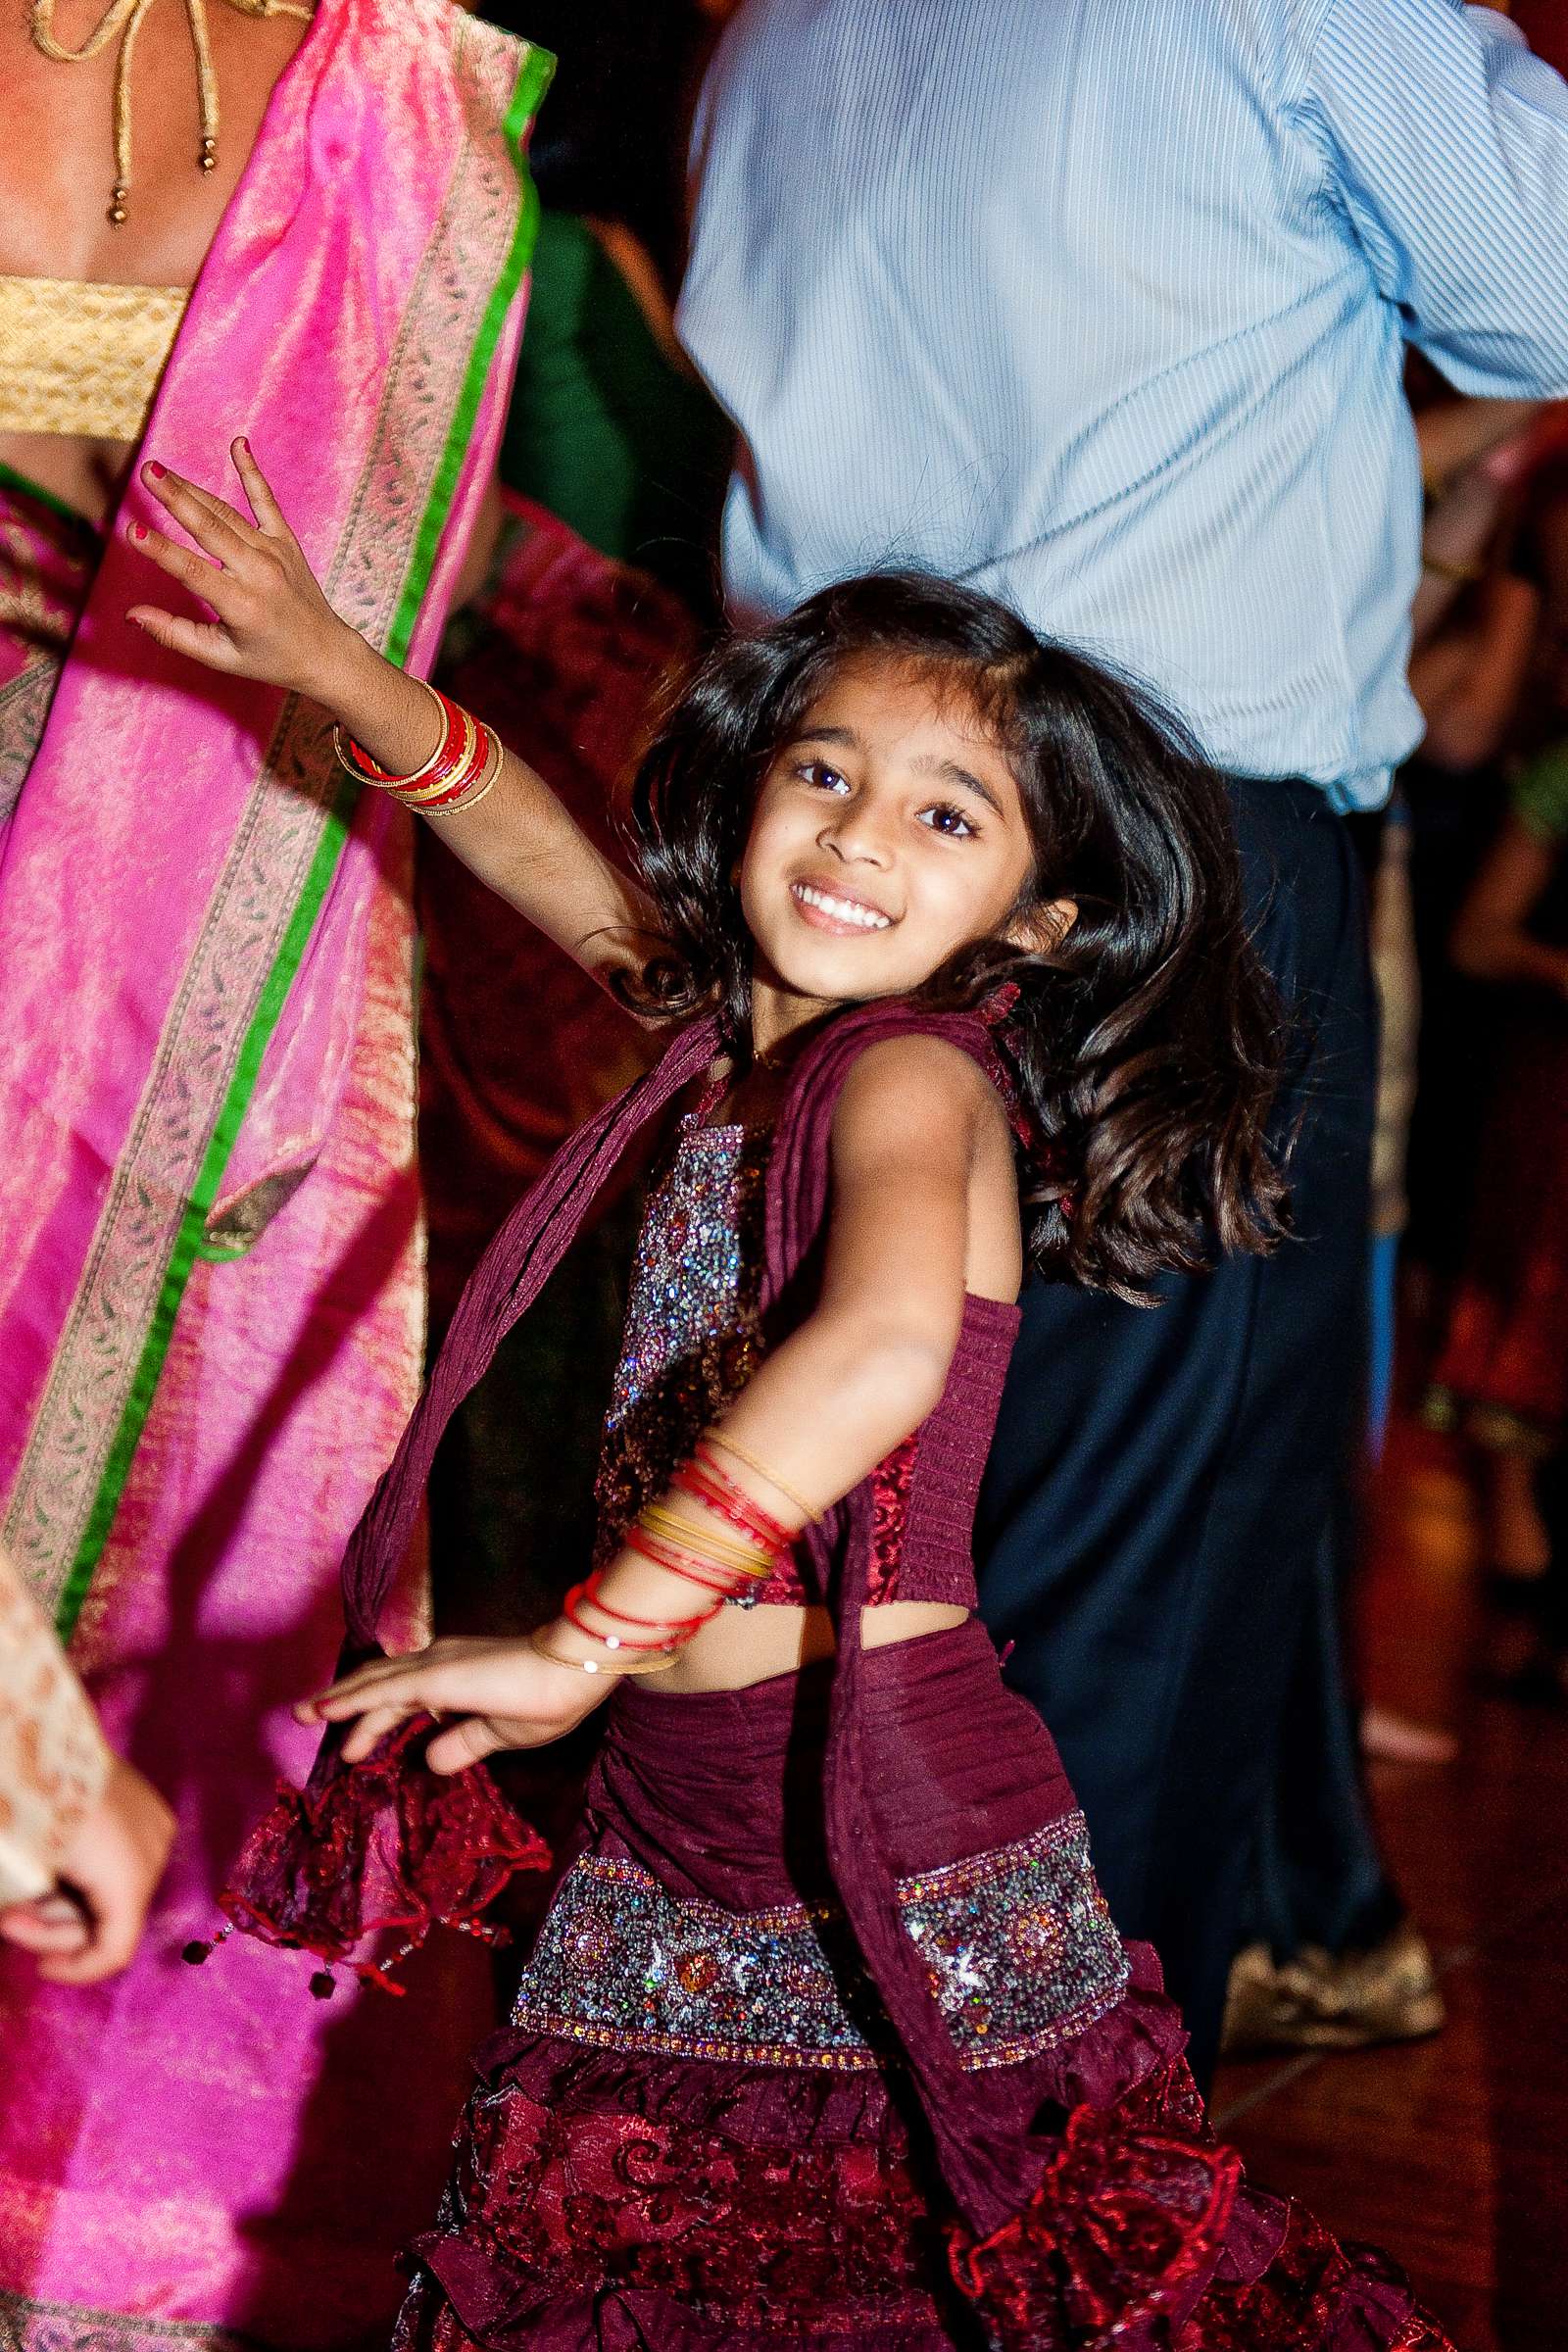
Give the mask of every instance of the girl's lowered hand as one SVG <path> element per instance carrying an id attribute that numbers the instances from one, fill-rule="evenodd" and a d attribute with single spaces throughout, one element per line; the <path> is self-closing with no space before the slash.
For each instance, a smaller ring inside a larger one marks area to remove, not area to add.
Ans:
<path id="1" fill-rule="evenodd" d="M 400 1720 L 418 1712 L 462 1718 L 439 1731 L 426 1749 L 426 1760 L 437 1773 L 458 1773 L 496 1750 L 543 1745 L 566 1734 L 608 1694 L 609 1683 L 549 1663 L 526 1641 L 485 1638 L 446 1639 L 411 1655 L 374 1660 L 295 1707 L 302 1722 L 342 1722 L 358 1718 L 343 1746 L 345 1760 L 360 1761 Z"/>
<path id="2" fill-rule="evenodd" d="M 142 466 L 141 482 L 194 544 L 195 552 L 157 529 L 137 522 L 127 526 L 129 543 L 209 607 L 213 619 L 198 619 L 140 603 L 126 616 L 161 645 L 216 669 L 304 694 L 336 709 L 335 684 L 346 662 L 367 652 L 363 640 L 332 612 L 244 438 L 230 447 L 254 520 L 217 495 L 154 462 Z"/>

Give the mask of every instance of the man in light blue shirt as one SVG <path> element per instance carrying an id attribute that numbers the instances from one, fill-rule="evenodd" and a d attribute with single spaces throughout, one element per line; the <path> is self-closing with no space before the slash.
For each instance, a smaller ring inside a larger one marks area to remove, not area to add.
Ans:
<path id="1" fill-rule="evenodd" d="M 1427 0 L 752 0 L 718 54 L 697 120 L 697 234 L 679 315 L 682 339 L 745 437 L 725 514 L 725 587 L 735 609 L 782 612 L 834 575 L 906 563 L 960 578 L 1158 687 L 1223 767 L 1310 777 L 1342 808 L 1377 807 L 1422 729 L 1404 675 L 1420 536 L 1419 462 L 1400 378 L 1403 341 L 1415 341 L 1462 392 L 1548 397 L 1568 393 L 1568 92 L 1497 14 Z"/>
<path id="2" fill-rule="evenodd" d="M 982 1513 L 982 1598 L 990 1625 L 1018 1643 L 1009 1671 L 1052 1724 L 1088 1814 L 1102 1875 L 1121 1926 L 1156 1940 L 1193 2028 L 1200 2073 L 1213 2054 L 1245 1874 L 1277 1758 L 1288 1676 L 1302 1649 L 1355 1408 L 1373 1041 L 1358 878 L 1337 811 L 1377 807 L 1421 730 L 1403 673 L 1420 555 L 1420 478 L 1400 367 L 1409 340 L 1466 393 L 1568 397 L 1568 90 L 1499 16 L 1450 0 L 748 0 L 716 55 L 696 124 L 696 228 L 679 330 L 742 440 L 723 527 L 727 593 L 738 612 L 781 611 L 829 578 L 898 564 L 948 572 L 1002 597 L 1032 622 L 1150 681 L 1230 772 L 1260 946 L 1316 1037 L 1317 1062 L 1288 1089 L 1285 1116 L 1307 1112 L 1292 1170 L 1298 1242 L 1169 1289 L 1159 1314 L 1033 1285 Z"/>

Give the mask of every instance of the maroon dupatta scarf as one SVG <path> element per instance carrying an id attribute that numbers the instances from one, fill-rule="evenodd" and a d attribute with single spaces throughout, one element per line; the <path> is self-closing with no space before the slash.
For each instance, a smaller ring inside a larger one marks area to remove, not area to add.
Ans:
<path id="1" fill-rule="evenodd" d="M 363 1951 L 368 1936 L 395 1926 L 416 1942 L 436 1922 L 471 1929 L 514 1872 L 548 1864 L 544 1842 L 517 1818 L 481 1765 L 454 1778 L 436 1777 L 421 1764 L 425 1718 L 393 1733 L 366 1763 L 345 1767 L 337 1730 L 328 1731 L 304 1792 L 287 1788 L 245 1844 L 223 1906 L 241 1931 L 381 1976 Z M 986 2101 L 964 2070 L 916 1952 L 901 1926 L 893 1873 L 867 1831 L 859 1708 L 859 1615 L 866 1603 L 872 1499 L 868 1479 L 808 1530 L 801 1548 L 834 1616 L 838 1643 L 825 1767 L 828 1865 L 845 1911 L 906 2057 L 955 2204 L 979 2233 L 996 2228 L 1027 2201 L 1039 2179 L 1039 2155 L 1024 2142 L 1001 2147 Z M 349 1662 L 375 1653 L 377 1621 L 411 1536 L 436 1449 L 451 1415 L 486 1370 L 501 1340 L 539 1293 L 638 1136 L 710 1062 L 721 1042 L 711 1015 L 681 1031 L 658 1064 L 566 1142 L 495 1237 L 465 1292 L 421 1399 L 352 1539 L 342 1567 Z M 928 1014 L 897 1002 L 838 1015 L 799 1059 L 777 1123 L 767 1184 L 763 1316 L 772 1316 L 820 1243 L 828 1217 L 830 1128 L 842 1088 L 859 1053 L 883 1039 L 911 1034 L 942 1036 L 973 1055 L 1005 1096 L 1009 1091 L 992 1032 L 1006 992 L 985 1014 Z"/>

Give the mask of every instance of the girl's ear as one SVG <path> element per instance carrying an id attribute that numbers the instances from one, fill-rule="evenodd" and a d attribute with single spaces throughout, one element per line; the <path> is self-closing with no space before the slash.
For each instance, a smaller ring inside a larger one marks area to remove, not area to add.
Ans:
<path id="1" fill-rule="evenodd" d="M 1049 961 L 1058 950 L 1078 917 L 1078 903 L 1070 899 L 1061 898 L 1046 903 L 1035 904 L 1008 923 L 1004 935 L 1010 944 Z"/>

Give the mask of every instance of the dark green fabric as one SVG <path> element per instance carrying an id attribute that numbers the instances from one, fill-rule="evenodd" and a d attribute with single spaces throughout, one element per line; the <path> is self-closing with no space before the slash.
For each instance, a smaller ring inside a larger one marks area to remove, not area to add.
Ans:
<path id="1" fill-rule="evenodd" d="M 1568 743 L 1560 743 L 1539 755 L 1522 769 L 1514 784 L 1511 798 L 1513 812 L 1539 841 L 1551 845 L 1568 842 Z"/>
<path id="2" fill-rule="evenodd" d="M 630 289 L 586 221 L 574 215 L 546 212 L 541 221 L 526 328 L 502 450 L 501 472 L 507 485 L 551 512 L 605 555 L 648 570 L 701 612 L 714 607 L 716 522 L 729 462 L 731 428 L 704 387 L 670 362 Z"/>
<path id="3" fill-rule="evenodd" d="M 92 532 L 93 528 L 82 515 L 54 494 L 0 461 L 0 489 L 7 489 L 35 501 L 61 517 L 86 531 Z"/>

